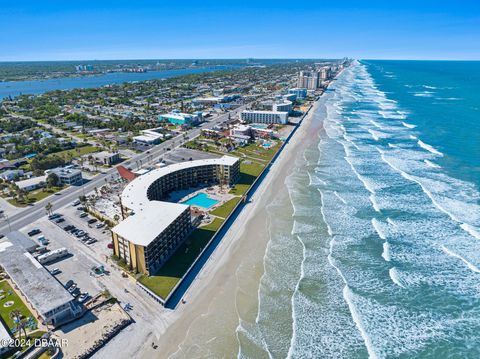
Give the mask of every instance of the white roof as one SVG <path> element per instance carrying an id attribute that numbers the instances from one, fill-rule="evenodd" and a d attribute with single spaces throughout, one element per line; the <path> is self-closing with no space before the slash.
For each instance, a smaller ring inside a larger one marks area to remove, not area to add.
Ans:
<path id="1" fill-rule="evenodd" d="M 141 135 L 133 137 L 133 140 L 147 142 L 154 141 L 163 137 L 160 134 L 156 135 L 150 134 L 146 134 L 148 135 Z"/>
<path id="2" fill-rule="evenodd" d="M 175 113 L 171 112 L 173 113 L 164 114 L 160 115 L 160 117 L 173 118 L 183 120 L 183 119 L 193 117 L 193 115 L 185 113 Z"/>
<path id="3" fill-rule="evenodd" d="M 178 217 L 189 206 L 184 204 L 175 203 L 160 201 L 150 201 L 147 196 L 147 190 L 158 179 L 168 174 L 185 169 L 208 165 L 233 165 L 240 159 L 230 156 L 224 156 L 220 158 L 196 160 L 178 163 L 155 169 L 135 179 L 126 186 L 121 195 L 122 205 L 134 211 L 135 214 L 128 217 L 113 228 L 112 231 L 131 242 L 138 245 L 146 246 L 152 241 Z"/>
<path id="4" fill-rule="evenodd" d="M 17 186 L 21 189 L 36 185 L 40 184 L 41 182 L 45 182 L 47 177 L 47 175 L 43 175 L 45 176 L 34 177 L 24 180 L 15 182 Z"/>
<path id="5" fill-rule="evenodd" d="M 243 110 L 242 113 L 250 113 L 267 114 L 285 115 L 288 115 L 288 112 L 280 111 L 276 111 L 258 110 Z"/>
<path id="6" fill-rule="evenodd" d="M 251 129 L 251 126 L 247 125 L 239 124 L 234 127 L 234 130 L 237 130 L 242 132 L 247 131 Z"/>
<path id="7" fill-rule="evenodd" d="M 135 211 L 135 214 L 131 215 L 114 227 L 112 231 L 120 236 L 137 245 L 147 246 L 182 213 L 190 206 L 187 205 L 167 202 L 155 201 L 148 201 L 139 211 Z"/>

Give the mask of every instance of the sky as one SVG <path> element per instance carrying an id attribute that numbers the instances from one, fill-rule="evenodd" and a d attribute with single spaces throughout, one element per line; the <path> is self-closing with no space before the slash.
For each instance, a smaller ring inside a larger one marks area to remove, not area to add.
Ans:
<path id="1" fill-rule="evenodd" d="M 0 0 L 0 61 L 121 59 L 226 58 L 337 58 L 348 57 L 360 59 L 447 59 L 480 60 L 480 1 L 469 0 L 443 1 L 418 0 L 388 1 L 349 0 L 257 1 L 247 0 L 235 1 L 227 0 L 167 1 L 121 0 L 43 1 Z"/>

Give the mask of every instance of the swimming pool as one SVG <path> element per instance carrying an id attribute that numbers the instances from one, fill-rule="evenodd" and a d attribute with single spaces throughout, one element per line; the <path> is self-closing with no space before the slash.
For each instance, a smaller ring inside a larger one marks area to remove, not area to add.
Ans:
<path id="1" fill-rule="evenodd" d="M 220 201 L 210 198 L 207 194 L 203 193 L 198 193 L 198 194 L 191 198 L 181 203 L 183 203 L 189 205 L 191 205 L 208 209 L 219 202 Z"/>
<path id="2" fill-rule="evenodd" d="M 262 146 L 267 149 L 273 146 L 273 144 L 271 143 L 264 143 Z"/>
<path id="3" fill-rule="evenodd" d="M 249 126 L 259 129 L 267 129 L 268 127 L 268 125 L 264 124 L 260 124 L 254 123 Z"/>

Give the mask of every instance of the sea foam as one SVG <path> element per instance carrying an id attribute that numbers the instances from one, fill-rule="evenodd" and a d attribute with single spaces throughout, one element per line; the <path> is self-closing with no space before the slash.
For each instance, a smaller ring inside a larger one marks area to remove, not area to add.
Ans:
<path id="1" fill-rule="evenodd" d="M 417 141 L 419 142 L 417 142 L 419 146 L 431 153 L 439 156 L 443 156 L 443 153 L 442 153 L 434 148 L 434 147 L 428 144 L 427 144 L 420 140 Z"/>

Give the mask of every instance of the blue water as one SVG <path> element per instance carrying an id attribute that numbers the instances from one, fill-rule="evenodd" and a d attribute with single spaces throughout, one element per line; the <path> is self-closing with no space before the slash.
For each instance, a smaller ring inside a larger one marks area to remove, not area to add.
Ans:
<path id="1" fill-rule="evenodd" d="M 168 78 L 190 74 L 194 74 L 229 69 L 238 68 L 238 66 L 215 66 L 217 67 L 190 68 L 174 70 L 158 71 L 151 71 L 143 73 L 137 73 L 115 72 L 92 76 L 74 77 L 69 77 L 54 79 L 42 80 L 22 81 L 0 82 L 0 99 L 10 96 L 14 97 L 21 94 L 41 94 L 49 91 L 58 90 L 68 90 L 76 88 L 94 88 L 106 85 L 118 84 L 126 82 L 141 81 Z"/>
<path id="2" fill-rule="evenodd" d="M 219 202 L 220 201 L 210 198 L 207 194 L 203 193 L 198 193 L 198 194 L 191 198 L 186 201 L 182 202 L 183 203 L 189 205 L 191 205 L 201 207 L 207 209 L 211 208 L 213 206 Z"/>
<path id="3" fill-rule="evenodd" d="M 363 61 L 344 71 L 325 96 L 325 106 L 320 106 L 313 121 L 324 122 L 313 145 L 308 145 L 296 162 L 296 168 L 286 181 L 290 204 L 268 206 L 270 239 L 264 262 L 265 272 L 260 283 L 257 314 L 254 322 L 241 321 L 237 333 L 239 340 L 239 357 L 350 358 L 480 358 L 480 62 L 465 62 Z"/>

